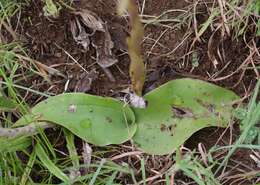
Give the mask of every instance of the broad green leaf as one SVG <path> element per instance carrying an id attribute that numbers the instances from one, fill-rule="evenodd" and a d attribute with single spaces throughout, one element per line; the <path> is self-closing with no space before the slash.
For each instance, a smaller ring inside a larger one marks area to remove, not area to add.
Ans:
<path id="1" fill-rule="evenodd" d="M 144 151 L 151 154 L 165 154 L 173 152 L 178 147 L 184 143 L 193 133 L 205 127 L 215 126 L 220 127 L 225 127 L 228 125 L 232 115 L 232 102 L 239 98 L 236 94 L 230 91 L 212 84 L 198 80 L 186 78 L 188 79 L 179 79 L 171 81 L 154 90 L 143 97 L 148 101 L 147 108 L 143 109 L 138 108 L 134 108 L 134 110 L 138 127 L 136 133 L 133 138 L 137 146 Z"/>
<path id="2" fill-rule="evenodd" d="M 14 152 L 23 150 L 30 146 L 32 141 L 30 137 L 26 137 L 26 136 L 24 137 L 10 138 L 0 137 L 0 153 L 3 152 Z"/>
<path id="3" fill-rule="evenodd" d="M 88 142 L 97 145 L 102 146 L 110 144 L 118 144 L 128 140 L 133 136 L 136 130 L 135 117 L 132 110 L 121 102 L 111 98 L 107 98 L 79 93 L 68 93 L 49 98 L 37 105 L 31 110 L 33 117 L 38 119 L 35 121 L 46 121 L 58 124 L 66 128 L 79 137 Z M 23 124 L 32 121 L 26 116 L 20 119 L 16 125 L 23 125 Z"/>

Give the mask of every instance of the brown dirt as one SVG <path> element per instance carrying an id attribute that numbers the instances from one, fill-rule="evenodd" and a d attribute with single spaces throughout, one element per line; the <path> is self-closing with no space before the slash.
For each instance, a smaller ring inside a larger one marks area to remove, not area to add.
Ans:
<path id="1" fill-rule="evenodd" d="M 69 23 L 73 16 L 69 10 L 63 9 L 60 15 L 57 19 L 50 18 L 48 19 L 43 15 L 42 8 L 42 1 L 36 0 L 23 9 L 19 29 L 22 36 L 25 41 L 24 44 L 30 57 L 39 61 L 60 71 L 72 80 L 69 84 L 68 91 L 74 91 L 76 83 L 83 72 L 79 66 L 73 62 L 64 51 L 66 51 L 83 66 L 86 70 L 90 71 L 94 69 L 98 71 L 98 78 L 94 81 L 91 89 L 88 93 L 104 96 L 120 96 L 120 92 L 129 86 L 129 80 L 128 69 L 129 59 L 127 55 L 122 55 L 122 50 L 126 50 L 126 46 L 124 41 L 129 28 L 128 23 L 125 19 L 117 17 L 115 9 L 116 6 L 115 1 L 96 0 L 78 1 L 73 6 L 82 9 L 86 8 L 98 14 L 102 19 L 108 23 L 112 38 L 116 46 L 114 50 L 119 62 L 110 69 L 116 80 L 115 83 L 109 81 L 103 71 L 94 61 L 95 53 L 93 49 L 85 53 L 82 48 L 75 43 L 70 32 Z M 213 40 L 213 47 L 215 41 L 220 47 L 221 55 L 223 59 L 215 69 L 207 53 L 209 40 L 213 32 L 209 29 L 203 35 L 200 42 L 196 42 L 193 48 L 189 48 L 194 38 L 194 34 L 188 39 L 181 44 L 186 33 L 192 32 L 192 28 L 188 27 L 188 23 L 180 26 L 180 29 L 170 29 L 162 26 L 154 25 L 146 25 L 145 30 L 145 34 L 146 38 L 143 43 L 144 57 L 147 64 L 148 77 L 145 87 L 145 92 L 149 91 L 167 81 L 181 77 L 192 77 L 210 81 L 209 76 L 220 70 L 229 62 L 228 67 L 218 76 L 224 76 L 229 74 L 236 70 L 243 62 L 249 54 L 249 50 L 245 43 L 242 39 L 234 40 L 229 37 L 224 37 L 221 42 L 219 33 Z M 241 71 L 226 79 L 215 82 L 214 83 L 227 88 L 232 89 L 242 97 L 246 94 L 244 87 L 253 89 L 255 81 L 255 73 L 251 70 L 246 72 L 242 79 L 240 79 Z M 28 84 L 28 86 L 34 85 L 34 89 L 44 92 L 58 94 L 63 92 L 67 79 L 55 76 L 51 76 L 51 84 L 45 83 L 42 78 L 37 77 L 20 83 L 23 85 Z M 178 1 L 163 0 L 159 1 L 147 1 L 144 14 L 157 16 L 168 10 L 175 9 L 187 9 L 188 3 L 184 1 Z M 214 145 L 224 130 L 210 128 L 196 133 L 191 139 L 186 142 L 186 146 L 190 148 L 196 148 L 199 142 L 203 143 L 208 148 Z M 160 171 L 168 164 L 172 162 L 169 157 L 160 157 L 146 156 L 147 161 L 148 175 L 155 175 L 150 170 Z M 198 67 L 192 68 L 192 56 L 188 51 L 196 51 L 199 63 Z M 26 101 L 35 104 L 42 99 L 34 95 L 28 95 Z M 141 167 L 133 163 L 139 159 L 135 157 L 128 159 L 133 167 L 137 169 Z M 120 154 L 129 151 L 129 149 L 120 149 L 112 155 Z M 177 175 L 175 178 L 185 181 L 190 179 L 186 179 L 181 175 Z M 175 12 L 167 15 L 174 18 L 180 14 Z M 197 16 L 200 21 L 207 19 L 202 14 Z M 154 45 L 154 40 L 157 40 L 163 32 L 165 32 L 158 41 L 159 44 Z M 229 141 L 229 134 L 223 138 L 224 143 Z M 166 56 L 178 45 L 181 45 L 176 51 Z M 157 179 L 149 184 L 161 184 L 160 182 L 156 183 Z M 171 22 L 167 25 L 173 25 Z M 212 135 L 208 135 L 209 131 Z"/>
<path id="2" fill-rule="evenodd" d="M 25 44 L 30 56 L 39 61 L 49 66 L 53 66 L 73 80 L 69 87 L 69 91 L 73 91 L 75 87 L 75 83 L 82 72 L 81 68 L 72 61 L 64 51 L 65 50 L 87 70 L 95 69 L 99 72 L 99 76 L 90 92 L 98 95 L 111 96 L 115 96 L 117 92 L 127 87 L 129 83 L 128 70 L 129 58 L 120 51 L 126 49 L 125 38 L 127 35 L 128 24 L 125 20 L 118 17 L 115 11 L 115 2 L 91 1 L 80 1 L 76 6 L 82 9 L 86 8 L 91 10 L 98 14 L 104 21 L 108 22 L 109 27 L 115 47 L 114 52 L 118 55 L 119 63 L 111 68 L 112 72 L 116 79 L 116 83 L 111 83 L 107 78 L 99 66 L 94 63 L 95 51 L 93 50 L 86 52 L 78 45 L 74 41 L 70 32 L 69 22 L 73 16 L 69 10 L 63 10 L 57 19 L 48 19 L 42 15 L 42 1 L 33 1 L 32 5 L 24 9 L 22 16 L 20 33 L 26 40 Z M 208 41 L 212 33 L 209 29 L 204 35 L 203 33 L 202 41 L 196 43 L 193 50 L 196 50 L 200 65 L 192 70 L 191 59 L 189 55 L 184 56 L 187 51 L 188 47 L 191 43 L 191 39 L 185 42 L 172 54 L 164 56 L 182 42 L 184 34 L 189 31 L 184 25 L 181 30 L 171 29 L 149 24 L 145 28 L 145 39 L 143 45 L 145 62 L 146 60 L 148 74 L 146 86 L 150 91 L 153 84 L 151 81 L 156 81 L 156 86 L 172 79 L 180 77 L 191 76 L 198 78 L 210 80 L 208 75 L 212 75 L 223 68 L 228 61 L 230 63 L 227 68 L 221 73 L 221 77 L 227 75 L 238 68 L 248 55 L 248 49 L 245 43 L 240 40 L 232 40 L 230 37 L 224 38 L 221 44 L 223 48 L 225 60 L 215 69 L 207 54 L 208 46 Z M 241 71 L 227 79 L 216 82 L 217 84 L 231 89 L 232 87 L 241 97 L 245 93 L 243 87 L 242 83 L 249 84 L 254 79 L 255 74 L 250 70 L 238 84 Z M 178 3 L 165 0 L 158 4 L 151 1 L 147 2 L 144 14 L 158 16 L 167 10 L 176 9 L 186 9 L 187 3 Z M 58 79 L 54 76 L 52 80 L 53 86 L 50 92 L 56 94 L 63 92 L 66 80 L 64 79 Z M 46 90 L 46 83 L 41 86 L 37 86 L 41 91 Z M 176 16 L 179 14 L 175 13 L 167 16 Z M 217 37 L 212 42 L 219 40 L 221 38 Z M 157 44 L 153 43 L 160 37 Z M 161 37 L 160 35 L 165 32 Z"/>

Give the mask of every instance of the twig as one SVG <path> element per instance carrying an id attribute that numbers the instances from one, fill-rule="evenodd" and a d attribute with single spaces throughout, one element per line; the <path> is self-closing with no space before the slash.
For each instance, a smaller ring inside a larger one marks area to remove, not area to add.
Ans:
<path id="1" fill-rule="evenodd" d="M 102 68 L 105 73 L 111 82 L 115 82 L 116 81 L 113 75 L 110 70 L 111 69 L 106 68 Z"/>
<path id="2" fill-rule="evenodd" d="M 18 38 L 14 30 L 8 25 L 7 24 L 7 23 L 3 21 L 2 20 L 0 24 L 2 24 L 5 28 L 11 35 L 14 41 L 18 40 Z"/>
<path id="3" fill-rule="evenodd" d="M 143 154 L 143 152 L 139 151 L 132 151 L 134 152 L 129 152 L 118 155 L 115 156 L 111 158 L 112 161 L 120 159 L 128 156 L 137 155 Z"/>
<path id="4" fill-rule="evenodd" d="M 0 128 L 0 137 L 14 138 L 20 136 L 26 135 L 30 136 L 36 134 L 38 131 L 38 129 L 44 129 L 54 127 L 55 125 L 50 123 L 44 122 L 36 122 L 38 123 L 34 123 L 24 126 L 25 127 L 11 128 Z"/>
<path id="5" fill-rule="evenodd" d="M 251 53 L 244 61 L 235 71 L 228 75 L 214 79 L 210 80 L 211 81 L 215 82 L 224 80 L 231 77 L 232 76 L 238 72 L 242 69 L 243 69 L 243 67 L 249 63 L 251 58 L 255 53 L 255 51 Z"/>

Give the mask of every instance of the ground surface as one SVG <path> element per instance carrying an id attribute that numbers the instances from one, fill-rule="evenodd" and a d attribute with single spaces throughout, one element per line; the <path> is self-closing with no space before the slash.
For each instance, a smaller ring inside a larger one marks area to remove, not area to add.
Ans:
<path id="1" fill-rule="evenodd" d="M 129 26 L 127 19 L 119 18 L 116 14 L 116 1 L 99 0 L 77 1 L 71 6 L 77 9 L 88 9 L 94 12 L 106 22 L 115 46 L 113 51 L 119 62 L 109 68 L 117 81 L 111 82 L 100 67 L 95 62 L 95 51 L 92 47 L 87 53 L 74 41 L 70 29 L 70 22 L 75 16 L 70 9 L 62 9 L 58 18 L 46 18 L 42 13 L 43 2 L 36 0 L 22 10 L 18 30 L 28 54 L 32 58 L 58 70 L 68 78 L 51 75 L 51 83 L 46 82 L 40 77 L 34 77 L 20 83 L 39 91 L 51 94 L 61 94 L 65 88 L 67 92 L 74 92 L 77 85 L 87 83 L 80 77 L 85 73 L 75 60 L 88 71 L 95 69 L 98 73 L 87 93 L 104 96 L 110 96 L 117 97 L 122 96 L 122 91 L 129 87 L 130 81 L 128 73 L 129 57 L 125 52 L 126 48 L 125 39 L 128 34 Z M 252 39 L 250 29 L 245 40 L 241 37 L 235 39 L 227 35 L 221 38 L 221 31 L 209 27 L 197 42 L 193 43 L 195 37 L 194 26 L 189 22 L 193 19 L 188 16 L 185 22 L 166 21 L 161 24 L 153 23 L 145 24 L 145 38 L 143 44 L 143 52 L 147 69 L 147 78 L 144 91 L 147 92 L 170 80 L 178 78 L 189 77 L 205 80 L 235 91 L 241 97 L 247 96 L 254 86 L 257 73 L 253 70 L 245 70 L 242 64 L 250 54 L 250 50 L 246 44 Z M 216 144 L 226 144 L 235 139 L 239 133 L 235 125 L 230 135 L 230 130 L 211 128 L 200 131 L 187 141 L 185 145 L 189 149 L 197 148 L 200 141 L 207 149 Z M 158 16 L 170 10 L 179 9 L 186 11 L 192 11 L 190 2 L 182 1 L 160 0 L 162 1 L 146 1 L 143 16 L 144 20 L 148 20 L 147 15 Z M 156 177 L 156 172 L 160 172 L 173 163 L 170 157 L 145 156 L 147 163 L 147 177 Z M 234 156 L 233 166 L 237 165 L 237 170 L 242 169 L 246 171 L 257 166 L 248 160 L 250 152 L 240 150 Z M 107 153 L 105 157 L 111 157 L 132 151 L 132 147 L 129 142 L 119 147 L 115 146 L 113 151 Z M 198 8 L 201 13 L 197 14 L 198 25 L 207 19 L 210 3 L 206 5 L 201 4 Z M 140 167 L 138 161 L 140 156 L 134 155 L 126 158 L 121 158 L 115 161 L 119 163 L 126 162 L 136 169 Z M 43 99 L 29 93 L 25 99 L 33 105 Z M 183 11 L 173 11 L 161 17 L 167 19 L 182 16 Z M 181 182 L 190 181 L 180 173 L 174 177 Z M 160 181 L 160 177 L 150 180 L 148 184 L 165 184 Z M 63 150 L 64 142 L 60 141 L 56 148 Z M 212 56 L 216 58 L 219 64 L 214 68 Z M 129 178 L 125 177 L 120 180 L 126 184 Z M 230 175 L 238 173 L 234 168 Z M 81 142 L 79 141 L 78 150 L 81 151 Z M 49 135 L 54 135 L 51 129 Z M 140 8 L 143 2 L 139 2 Z"/>
<path id="2" fill-rule="evenodd" d="M 42 3 L 34 0 L 30 7 L 25 8 L 22 13 L 20 33 L 24 38 L 29 55 L 49 66 L 53 66 L 61 72 L 70 77 L 72 81 L 67 91 L 74 91 L 75 85 L 75 80 L 79 79 L 80 74 L 84 72 L 79 66 L 72 62 L 72 58 L 76 59 L 86 70 L 96 69 L 99 73 L 98 79 L 94 82 L 91 90 L 91 94 L 114 96 L 121 90 L 127 87 L 129 83 L 128 71 L 129 57 L 121 51 L 126 51 L 125 37 L 127 36 L 127 21 L 118 17 L 115 8 L 116 4 L 112 1 L 108 2 L 98 1 L 79 2 L 75 7 L 82 9 L 86 8 L 91 10 L 98 14 L 103 20 L 107 22 L 112 36 L 112 40 L 115 44 L 114 51 L 119 61 L 116 65 L 111 67 L 111 71 L 116 79 L 116 83 L 111 83 L 104 73 L 95 63 L 95 51 L 84 52 L 83 48 L 75 43 L 70 32 L 69 22 L 74 15 L 68 10 L 62 10 L 61 15 L 56 19 L 51 18 L 47 19 L 42 12 Z M 187 22 L 179 25 L 180 29 L 171 29 L 164 26 L 148 24 L 145 27 L 145 39 L 143 44 L 144 56 L 147 66 L 148 76 L 145 91 L 149 91 L 159 85 L 174 78 L 185 77 L 192 77 L 209 81 L 213 81 L 217 84 L 235 90 L 242 97 L 245 92 L 244 86 L 249 87 L 249 83 L 254 83 L 255 74 L 253 70 L 248 70 L 245 75 L 242 75 L 242 70 L 229 77 L 225 77 L 238 69 L 248 55 L 249 51 L 245 43 L 242 39 L 234 40 L 227 36 L 221 39 L 219 33 L 215 34 L 212 40 L 211 48 L 214 55 L 218 57 L 216 49 L 219 46 L 222 57 L 222 60 L 217 59 L 219 63 L 216 69 L 208 55 L 209 39 L 213 33 L 208 29 L 201 39 L 201 42 L 196 42 L 193 48 L 190 48 L 193 37 L 185 39 L 186 34 L 192 31 L 192 28 L 188 28 Z M 178 3 L 167 1 L 155 2 L 151 1 L 146 4 L 144 11 L 144 15 L 149 15 L 158 16 L 168 10 L 177 9 L 190 10 L 187 8 L 190 4 L 182 2 Z M 57 94 L 63 92 L 66 80 L 64 79 L 52 79 L 53 84 L 50 92 Z M 193 67 L 192 62 L 192 54 L 197 55 L 198 63 L 198 67 Z M 204 21 L 208 16 L 203 14 L 198 16 L 198 20 Z M 36 86 L 42 91 L 46 91 L 46 84 L 42 86 Z M 176 17 L 178 13 L 166 15 Z M 72 57 L 67 55 L 64 51 L 67 51 Z M 250 40 L 250 35 L 246 39 Z M 244 78 L 240 79 L 241 75 Z M 156 81 L 156 84 L 152 83 Z"/>

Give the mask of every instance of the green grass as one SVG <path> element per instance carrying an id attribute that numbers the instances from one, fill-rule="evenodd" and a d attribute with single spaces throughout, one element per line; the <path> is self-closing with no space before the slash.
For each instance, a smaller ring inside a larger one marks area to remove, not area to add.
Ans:
<path id="1" fill-rule="evenodd" d="M 130 164 L 122 163 L 118 164 L 105 157 L 108 153 L 121 150 L 113 146 L 100 149 L 92 153 L 92 162 L 88 165 L 82 163 L 82 155 L 79 151 L 75 142 L 75 137 L 68 130 L 50 130 L 54 132 L 64 141 L 64 150 L 60 151 L 58 146 L 58 142 L 48 138 L 48 134 L 41 130 L 38 135 L 27 138 L 21 137 L 12 139 L 0 138 L 0 184 L 19 184 L 24 185 L 29 184 L 53 184 L 57 183 L 64 184 L 98 184 L 102 185 L 125 184 L 121 179 L 128 178 L 132 183 L 145 185 L 149 183 L 148 165 L 143 157 L 137 160 L 139 166 L 135 168 Z M 205 154 L 208 164 L 204 164 L 202 157 L 196 150 L 182 153 L 177 153 L 172 159 L 175 163 L 158 175 L 167 184 L 171 184 L 171 176 L 177 173 L 181 173 L 191 181 L 201 185 L 208 184 L 221 184 L 224 180 L 218 177 L 218 173 L 230 169 L 228 163 L 237 149 L 255 150 L 259 150 L 259 143 L 245 143 L 249 136 L 249 132 L 256 129 L 256 125 L 260 119 L 260 104 L 257 99 L 260 82 L 257 83 L 253 96 L 245 109 L 245 115 L 240 122 L 242 130 L 241 134 L 234 144 L 225 146 L 214 146 L 209 152 Z M 9 100 L 0 102 L 0 117 L 1 127 L 11 128 L 15 119 L 27 113 L 32 105 L 27 105 L 26 92 L 39 97 L 47 97 L 53 94 L 46 92 L 40 92 L 32 87 L 22 85 L 23 81 L 37 75 L 43 78 L 42 74 L 38 70 L 32 60 L 22 63 L 21 56 L 28 57 L 25 50 L 19 42 L 15 40 L 8 43 L 0 42 L 0 97 Z M 161 26 L 167 29 L 180 29 L 183 25 L 192 29 L 195 37 L 199 38 L 213 25 L 219 22 L 222 16 L 226 17 L 226 21 L 225 25 L 232 31 L 232 36 L 237 39 L 246 35 L 252 25 L 256 25 L 255 35 L 260 34 L 260 23 L 255 17 L 255 15 L 259 16 L 260 3 L 256 0 L 252 0 L 250 4 L 244 1 L 232 0 L 226 1 L 226 6 L 222 14 L 218 4 L 215 4 L 214 8 L 210 9 L 210 13 L 206 21 L 194 28 L 190 28 L 195 15 L 202 12 L 193 11 L 198 4 L 191 5 L 181 12 L 178 17 L 173 18 L 165 16 L 172 11 L 178 10 L 170 10 L 158 16 L 148 15 L 142 15 L 143 22 L 148 25 L 152 24 L 156 26 Z M 0 22 L 3 21 L 7 25 L 0 28 L 5 30 L 12 27 L 12 19 L 29 1 L 0 0 Z M 226 156 L 220 160 L 214 159 L 214 154 L 221 151 L 226 151 Z M 75 175 L 79 170 L 84 168 L 88 170 L 88 173 L 81 175 Z M 254 179 L 260 175 L 254 173 L 249 179 Z M 36 183 L 35 176 L 41 177 Z M 70 6 L 70 2 L 62 5 Z M 222 25 L 223 28 L 227 34 L 227 29 Z M 15 37 L 13 33 L 10 33 L 13 39 Z"/>
<path id="2" fill-rule="evenodd" d="M 181 171 L 187 176 L 194 180 L 198 185 L 204 185 L 208 184 L 213 185 L 220 185 L 220 182 L 217 180 L 212 172 L 212 169 L 214 165 L 214 163 L 210 164 L 203 164 L 200 157 L 195 155 L 195 151 L 191 151 L 193 152 L 189 152 L 182 157 L 181 158 L 181 154 L 178 152 L 177 152 L 175 160 L 176 160 L 175 171 Z"/>
<path id="3" fill-rule="evenodd" d="M 215 8 L 212 9 L 209 17 L 207 21 L 199 28 L 197 37 L 198 36 L 199 38 L 205 31 L 208 27 L 214 23 L 219 23 L 219 18 L 223 22 L 222 27 L 225 31 L 228 35 L 231 29 L 233 34 L 232 34 L 234 38 L 238 38 L 240 36 L 244 36 L 252 25 L 257 25 L 256 20 L 258 19 L 253 16 L 259 16 L 259 4 L 258 0 L 251 0 L 250 3 L 244 1 L 236 0 L 233 0 L 229 1 L 224 1 L 226 5 L 219 6 L 222 4 L 216 3 Z M 255 35 L 257 31 L 258 30 L 255 30 Z"/>
<path id="4" fill-rule="evenodd" d="M 256 85 L 254 93 L 248 105 L 247 111 L 245 116 L 243 120 L 241 122 L 241 128 L 242 132 L 241 134 L 230 150 L 228 152 L 224 159 L 216 171 L 217 172 L 226 164 L 232 155 L 237 150 L 239 145 L 243 144 L 247 139 L 249 137 L 251 137 L 250 132 L 252 129 L 255 130 L 258 128 L 254 127 L 259 123 L 260 117 L 260 102 L 257 101 L 257 97 L 259 93 L 260 83 L 260 79 Z M 258 129 L 258 133 L 256 133 L 260 135 L 260 133 Z M 250 138 L 251 142 L 252 141 L 254 140 Z"/>
<path id="5" fill-rule="evenodd" d="M 29 90 L 35 92 L 29 87 L 24 87 L 17 84 L 36 74 L 35 68 L 32 66 L 27 64 L 19 59 L 19 56 L 27 56 L 21 45 L 18 41 L 15 40 L 10 42 L 4 43 L 5 42 L 0 43 L 0 70 L 1 82 L 0 96 L 6 100 L 6 97 L 15 107 L 15 109 L 7 109 L 11 106 L 4 100 L 0 107 L 1 117 L 1 127 L 11 128 L 13 124 L 13 119 L 17 118 L 26 113 L 28 113 L 29 108 L 22 94 L 20 94 L 22 88 L 24 89 L 23 94 Z M 32 144 L 32 138 L 19 137 L 19 138 L 10 139 L 0 138 L 1 144 L 1 152 L 0 169 L 1 173 L 0 180 L 1 184 L 25 184 L 29 181 L 31 181 L 30 174 L 32 171 L 31 167 L 35 165 L 36 161 L 36 155 L 34 150 L 31 152 L 25 149 Z M 14 38 L 14 29 L 13 31 L 10 18 L 12 17 L 21 10 L 23 4 L 17 1 L 12 1 L 5 0 L 0 2 L 0 19 L 3 24 L 2 29 L 4 29 Z M 25 160 L 21 160 L 21 155 L 24 156 Z M 9 110 L 4 112 L 3 110 Z"/>
<path id="6" fill-rule="evenodd" d="M 11 43 L 0 43 L 0 75 L 2 78 L 1 83 L 3 80 L 6 84 L 1 84 L 0 96 L 4 98 L 8 98 L 10 102 L 17 107 L 17 111 L 13 112 L 11 110 L 4 113 L 1 111 L 1 127 L 8 127 L 12 126 L 12 117 L 15 116 L 17 117 L 21 115 L 20 113 L 26 112 L 28 109 L 28 107 L 17 90 L 13 86 L 14 81 L 20 79 L 19 75 L 17 71 L 22 67 L 17 60 L 15 56 L 16 51 L 21 49 L 18 43 L 13 42 Z M 8 140 L 7 142 L 5 138 L 0 138 L 1 142 L 0 165 L 1 176 L 0 177 L 0 184 L 19 184 L 20 180 L 23 175 L 24 168 L 24 164 L 23 164 L 15 151 L 27 147 L 31 144 L 30 140 L 24 138 L 20 138 L 13 140 Z M 0 20 L 5 22 L 7 26 L 11 25 L 10 17 L 11 17 L 20 10 L 21 4 L 17 3 L 14 1 L 0 1 Z M 9 107 L 4 102 L 1 106 L 1 110 L 4 110 L 6 106 Z"/>

